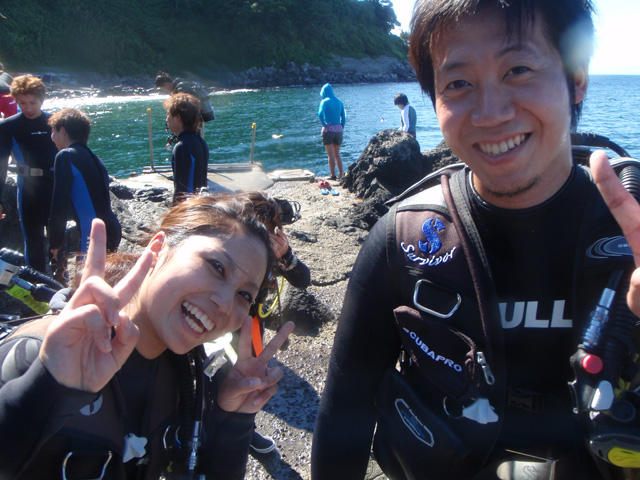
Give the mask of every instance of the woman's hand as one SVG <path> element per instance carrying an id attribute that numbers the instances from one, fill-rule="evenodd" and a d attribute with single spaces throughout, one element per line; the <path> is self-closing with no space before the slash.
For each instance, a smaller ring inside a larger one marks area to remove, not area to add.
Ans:
<path id="1" fill-rule="evenodd" d="M 595 151 L 590 158 L 590 165 L 596 184 L 602 195 L 607 205 L 620 227 L 633 253 L 636 268 L 632 274 L 630 287 L 627 297 L 628 306 L 636 316 L 640 316 L 640 267 L 640 230 L 640 206 L 634 198 L 623 186 L 610 165 L 606 155 L 603 151 Z"/>
<path id="2" fill-rule="evenodd" d="M 277 391 L 277 383 L 284 374 L 279 367 L 267 367 L 268 363 L 285 341 L 293 330 L 295 326 L 293 322 L 288 322 L 284 324 L 258 357 L 253 357 L 251 349 L 251 333 L 252 321 L 251 317 L 247 317 L 241 329 L 238 350 L 238 360 L 223 382 L 217 400 L 219 407 L 227 412 L 254 413 L 260 410 Z"/>
<path id="3" fill-rule="evenodd" d="M 93 219 L 89 248 L 79 288 L 66 306 L 48 328 L 39 355 L 43 364 L 59 383 L 68 387 L 96 393 L 105 386 L 125 362 L 137 343 L 138 329 L 121 310 L 139 289 L 152 262 L 152 253 L 146 250 L 128 275 L 112 288 L 104 280 L 106 257 L 106 229 L 102 220 Z"/>
<path id="4" fill-rule="evenodd" d="M 284 232 L 280 227 L 276 227 L 273 233 L 269 233 L 272 248 L 277 259 L 281 259 L 285 254 L 289 247 L 289 243 L 287 238 Z"/>

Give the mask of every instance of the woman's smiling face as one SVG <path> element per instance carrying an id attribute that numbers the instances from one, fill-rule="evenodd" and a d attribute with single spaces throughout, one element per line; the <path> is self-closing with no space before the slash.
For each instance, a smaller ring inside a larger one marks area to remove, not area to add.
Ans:
<path id="1" fill-rule="evenodd" d="M 151 243 L 158 249 L 157 263 L 144 282 L 130 314 L 140 330 L 141 335 L 137 347 L 140 353 L 147 358 L 157 357 L 166 349 L 182 355 L 196 346 L 238 329 L 248 314 L 249 308 L 257 295 L 267 269 L 267 253 L 265 245 L 256 237 L 243 232 L 234 235 L 192 236 L 176 247 L 167 247 L 162 235 L 154 237 Z"/>

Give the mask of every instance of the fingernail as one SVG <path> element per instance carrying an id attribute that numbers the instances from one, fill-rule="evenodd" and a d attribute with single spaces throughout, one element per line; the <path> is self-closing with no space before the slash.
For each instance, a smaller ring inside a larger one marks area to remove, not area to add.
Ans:
<path id="1" fill-rule="evenodd" d="M 117 326 L 120 324 L 119 313 L 119 311 L 115 311 L 112 315 L 112 325 Z"/>
<path id="2" fill-rule="evenodd" d="M 254 388 L 254 389 L 260 386 L 261 386 L 262 381 L 256 378 L 252 378 L 249 383 L 250 383 L 250 388 Z"/>
<path id="3" fill-rule="evenodd" d="M 110 340 L 105 340 L 104 342 L 104 346 L 107 352 L 111 352 L 112 350 L 112 346 Z"/>

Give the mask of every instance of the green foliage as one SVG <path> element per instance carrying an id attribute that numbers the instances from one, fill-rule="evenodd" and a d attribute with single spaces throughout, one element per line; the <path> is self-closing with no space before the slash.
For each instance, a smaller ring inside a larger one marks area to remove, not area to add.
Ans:
<path id="1" fill-rule="evenodd" d="M 405 58 L 407 50 L 402 40 L 389 32 L 398 24 L 390 0 L 99 0 L 89 2 L 81 0 L 3 0 L 0 17 L 0 36 L 3 40 L 0 61 L 13 71 L 45 67 L 72 68 L 120 74 L 153 73 L 159 69 L 199 71 L 227 69 L 237 71 L 251 67 L 282 66 L 289 62 L 326 66 L 330 64 L 334 55 L 356 57 L 386 55 Z"/>

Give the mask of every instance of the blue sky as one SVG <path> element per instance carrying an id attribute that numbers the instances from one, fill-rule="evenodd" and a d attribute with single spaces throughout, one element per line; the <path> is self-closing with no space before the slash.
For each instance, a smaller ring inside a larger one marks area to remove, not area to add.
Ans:
<path id="1" fill-rule="evenodd" d="M 629 74 L 640 75 L 640 0 L 593 0 L 596 8 L 597 14 L 595 21 L 597 31 L 596 42 L 596 50 L 591 62 L 590 71 L 594 74 Z M 411 13 L 415 0 L 392 0 L 397 17 L 402 25 L 401 29 L 408 32 Z"/>

